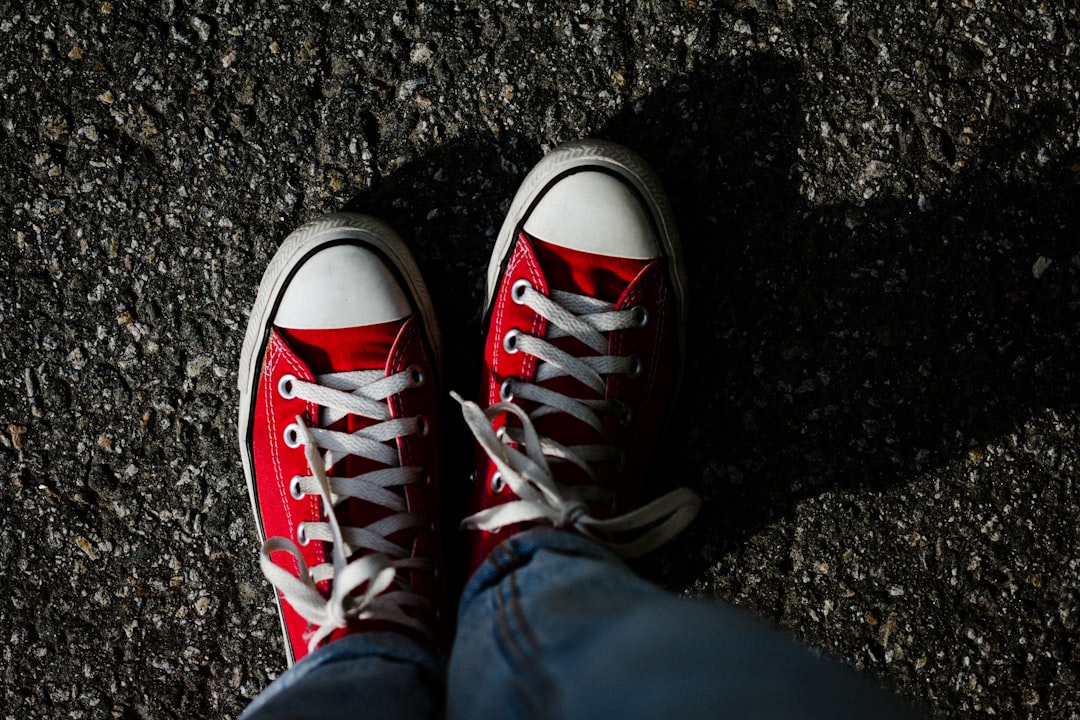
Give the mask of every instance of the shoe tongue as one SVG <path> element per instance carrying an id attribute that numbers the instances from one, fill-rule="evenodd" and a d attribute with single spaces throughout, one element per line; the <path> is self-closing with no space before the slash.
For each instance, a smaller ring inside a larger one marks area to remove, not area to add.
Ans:
<path id="1" fill-rule="evenodd" d="M 349 328 L 325 329 L 297 329 L 277 328 L 279 333 L 302 360 L 306 363 L 313 374 L 378 369 L 384 369 L 397 335 L 407 319 L 399 319 L 378 324 Z"/>
<path id="2" fill-rule="evenodd" d="M 612 303 L 616 302 L 630 283 L 651 261 L 647 259 L 621 258 L 595 254 L 551 244 L 529 236 L 538 260 L 550 288 L 591 296 Z"/>

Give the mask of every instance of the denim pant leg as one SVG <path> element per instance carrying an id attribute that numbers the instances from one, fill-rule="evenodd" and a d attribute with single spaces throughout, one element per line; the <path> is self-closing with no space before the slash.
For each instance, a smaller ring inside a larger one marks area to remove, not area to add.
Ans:
<path id="1" fill-rule="evenodd" d="M 241 716 L 241 720 L 302 719 L 335 720 L 343 719 L 416 720 L 443 715 L 443 672 L 433 655 L 405 636 L 389 633 L 367 633 L 348 636 L 328 644 L 308 656 L 281 675 L 257 697 Z"/>
<path id="2" fill-rule="evenodd" d="M 623 563 L 597 544 L 567 532 L 539 530 L 519 534 L 495 550 L 468 583 L 460 610 L 458 632 L 449 667 L 448 717 L 452 719 L 497 718 L 649 718 L 874 718 L 880 720 L 913 716 L 907 708 L 850 670 L 815 655 L 779 631 L 735 608 L 673 596 L 635 576 Z"/>

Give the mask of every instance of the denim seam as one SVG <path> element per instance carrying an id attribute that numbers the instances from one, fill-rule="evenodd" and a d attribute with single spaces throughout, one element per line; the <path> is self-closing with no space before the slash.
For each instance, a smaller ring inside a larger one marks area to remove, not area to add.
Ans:
<path id="1" fill-rule="evenodd" d="M 521 604 L 521 595 L 517 579 L 512 573 L 508 578 L 510 585 L 510 590 L 511 610 L 516 619 L 521 631 L 524 641 L 535 651 L 539 650 L 540 644 L 533 630 L 525 617 Z"/>
<path id="2" fill-rule="evenodd" d="M 558 702 L 555 693 L 555 685 L 544 668 L 535 661 L 540 656 L 540 644 L 532 628 L 525 618 L 520 601 L 521 596 L 514 569 L 522 567 L 527 559 L 508 547 L 505 555 L 497 565 L 506 573 L 495 588 L 496 611 L 496 626 L 499 643 L 504 649 L 504 656 L 517 679 L 529 678 L 529 682 L 515 682 L 511 683 L 525 710 L 526 716 L 538 720 L 556 717 Z M 532 692 L 523 691 L 534 687 Z"/>

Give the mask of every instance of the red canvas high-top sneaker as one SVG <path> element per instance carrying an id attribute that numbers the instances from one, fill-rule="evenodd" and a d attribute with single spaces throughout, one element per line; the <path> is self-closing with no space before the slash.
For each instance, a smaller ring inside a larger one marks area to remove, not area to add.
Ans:
<path id="1" fill-rule="evenodd" d="M 336 214 L 305 225 L 286 238 L 264 274 L 250 318 L 241 356 L 239 431 L 240 448 L 258 530 L 263 543 L 260 564 L 265 576 L 275 586 L 290 665 L 323 642 L 368 629 L 401 630 L 425 642 L 438 642 L 437 616 L 442 612 L 439 482 L 440 464 L 437 390 L 440 341 L 429 297 L 414 261 L 401 239 L 385 224 L 363 215 Z"/>
<path id="2" fill-rule="evenodd" d="M 590 140 L 567 144 L 548 154 L 529 174 L 516 195 L 497 240 L 488 271 L 484 363 L 480 405 L 462 401 L 465 418 L 480 445 L 472 506 L 475 511 L 463 525 L 477 532 L 470 561 L 475 569 L 495 545 L 520 530 L 539 523 L 568 529 L 593 538 L 627 558 L 657 547 L 685 528 L 699 509 L 700 499 L 688 489 L 680 489 L 639 507 L 645 472 L 671 404 L 681 366 L 685 317 L 685 279 L 674 220 L 658 179 L 639 156 L 616 144 Z"/>

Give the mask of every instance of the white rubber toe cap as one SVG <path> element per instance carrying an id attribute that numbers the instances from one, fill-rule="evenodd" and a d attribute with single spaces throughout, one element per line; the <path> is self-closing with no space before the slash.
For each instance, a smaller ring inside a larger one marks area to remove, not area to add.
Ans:
<path id="1" fill-rule="evenodd" d="M 366 326 L 401 319 L 413 313 L 409 301 L 394 276 L 377 254 L 358 246 L 345 244 L 323 248 L 299 267 L 283 293 L 274 318 L 274 325 L 289 329 L 333 329 Z"/>
<path id="2" fill-rule="evenodd" d="M 627 184 L 607 173 L 596 171 L 581 171 L 562 178 L 544 193 L 525 221 L 523 228 L 529 235 L 554 245 L 611 257 L 650 259 L 660 255 L 647 209 Z"/>

